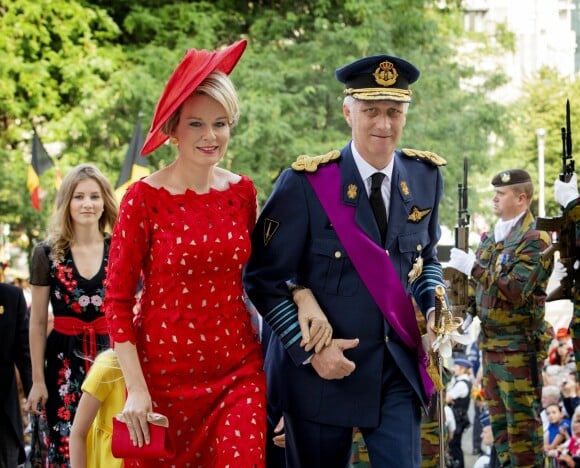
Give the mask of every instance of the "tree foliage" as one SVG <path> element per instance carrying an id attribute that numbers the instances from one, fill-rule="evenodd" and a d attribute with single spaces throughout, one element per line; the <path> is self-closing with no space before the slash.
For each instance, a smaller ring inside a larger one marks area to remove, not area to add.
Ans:
<path id="1" fill-rule="evenodd" d="M 416 64 L 423 74 L 413 88 L 414 97 L 402 142 L 403 146 L 434 151 L 449 160 L 444 172 L 446 183 L 445 207 L 456 205 L 456 182 L 460 181 L 464 157 L 468 157 L 475 173 L 489 171 L 489 134 L 494 134 L 509 146 L 507 114 L 502 107 L 487 100 L 486 92 L 502 81 L 496 77 L 467 91 L 460 83 L 474 72 L 455 53 L 462 34 L 460 1 L 439 2 L 428 0 L 261 0 L 171 1 L 155 0 L 0 0 L 0 51 L 5 58 L 0 73 L 0 159 L 4 176 L 0 181 L 0 223 L 10 223 L 14 231 L 26 230 L 29 235 L 43 237 L 53 192 L 51 170 L 40 179 L 48 194 L 41 215 L 31 210 L 25 182 L 33 124 L 63 173 L 80 162 L 95 162 L 115 183 L 138 115 L 149 122 L 165 82 L 188 47 L 214 49 L 244 37 L 249 41 L 248 49 L 232 75 L 240 94 L 243 115 L 233 134 L 224 166 L 253 177 L 263 203 L 278 173 L 300 154 L 320 154 L 347 144 L 350 132 L 342 116 L 342 86 L 334 78 L 334 69 L 364 55 L 386 53 L 402 56 Z M 147 157 L 153 170 L 169 163 L 176 156 L 168 145 Z M 442 222 L 454 225 L 455 210 L 443 209 Z"/>

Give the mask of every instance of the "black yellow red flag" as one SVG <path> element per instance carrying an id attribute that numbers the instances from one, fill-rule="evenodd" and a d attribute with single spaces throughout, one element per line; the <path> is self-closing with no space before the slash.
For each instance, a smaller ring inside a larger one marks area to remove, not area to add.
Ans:
<path id="1" fill-rule="evenodd" d="M 47 170 L 54 166 L 54 163 L 48 154 L 35 130 L 33 132 L 32 149 L 31 160 L 28 168 L 27 181 L 27 187 L 30 193 L 32 207 L 37 211 L 40 211 L 41 205 L 41 189 L 39 177 Z"/>
<path id="2" fill-rule="evenodd" d="M 117 199 L 121 200 L 126 190 L 130 184 L 150 174 L 146 159 L 140 155 L 140 153 L 144 143 L 144 139 L 141 124 L 140 116 L 135 126 L 129 147 L 118 179 L 115 188 Z"/>

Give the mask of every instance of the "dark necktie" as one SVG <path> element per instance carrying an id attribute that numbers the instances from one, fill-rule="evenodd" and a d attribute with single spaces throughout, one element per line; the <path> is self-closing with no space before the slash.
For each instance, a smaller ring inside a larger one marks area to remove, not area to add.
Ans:
<path id="1" fill-rule="evenodd" d="M 387 220 L 386 209 L 381 191 L 382 182 L 385 176 L 383 173 L 377 172 L 371 176 L 372 183 L 371 184 L 371 189 L 369 198 L 374 215 L 381 234 L 381 239 L 383 245 L 385 241 L 387 226 Z"/>

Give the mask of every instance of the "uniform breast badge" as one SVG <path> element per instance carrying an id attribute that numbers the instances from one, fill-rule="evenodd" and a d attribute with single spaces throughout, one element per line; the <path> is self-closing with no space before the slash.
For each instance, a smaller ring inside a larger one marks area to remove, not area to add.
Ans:
<path id="1" fill-rule="evenodd" d="M 410 221 L 414 223 L 419 223 L 425 216 L 431 212 L 431 208 L 428 208 L 421 210 L 416 206 L 414 206 L 411 212 L 408 217 L 408 221 Z"/>
<path id="2" fill-rule="evenodd" d="M 0 315 L 4 313 L 4 306 L 0 305 Z"/>

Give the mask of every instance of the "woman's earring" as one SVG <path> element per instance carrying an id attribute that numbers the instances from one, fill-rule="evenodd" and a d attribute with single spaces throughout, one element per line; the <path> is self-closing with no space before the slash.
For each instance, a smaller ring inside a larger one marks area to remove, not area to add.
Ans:
<path id="1" fill-rule="evenodd" d="M 178 146 L 178 139 L 176 137 L 172 137 L 174 138 L 171 138 L 171 142 L 174 146 Z"/>

